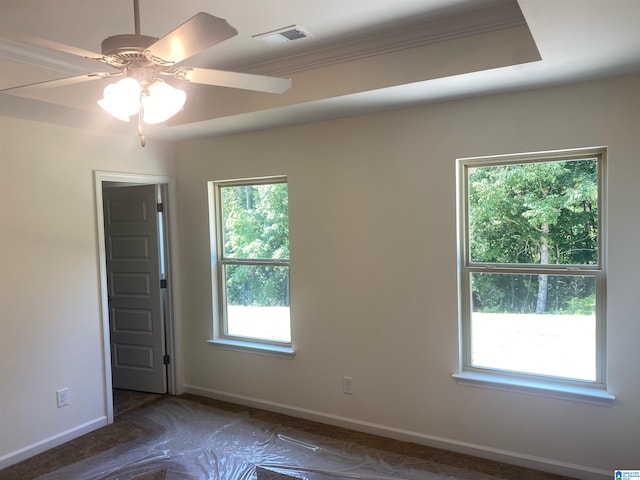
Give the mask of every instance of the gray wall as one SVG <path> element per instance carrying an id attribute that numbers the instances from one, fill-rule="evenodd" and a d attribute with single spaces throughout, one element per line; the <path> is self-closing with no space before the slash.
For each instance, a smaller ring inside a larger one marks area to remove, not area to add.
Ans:
<path id="1" fill-rule="evenodd" d="M 0 467 L 26 455 L 104 424 L 106 415 L 102 328 L 100 316 L 94 170 L 178 176 L 183 307 L 184 363 L 187 390 L 395 436 L 592 478 L 609 478 L 613 468 L 632 468 L 637 459 L 640 424 L 640 383 L 637 378 L 640 298 L 636 291 L 639 262 L 636 245 L 640 232 L 640 158 L 640 76 L 458 101 L 361 117 L 184 143 L 176 147 L 155 140 L 142 150 L 135 135 L 123 137 L 0 117 L 0 433 Z M 608 251 L 608 367 L 610 391 L 619 398 L 609 407 L 458 385 L 450 376 L 458 368 L 455 227 L 455 159 L 459 157 L 591 146 L 609 146 Z M 217 349 L 206 343 L 212 332 L 211 284 L 206 180 L 282 174 L 289 176 L 293 338 L 298 355 L 292 360 Z M 54 391 L 65 386 L 70 388 L 70 406 L 57 410 Z M 354 377 L 354 396 L 342 394 L 342 376 Z"/>
<path id="2" fill-rule="evenodd" d="M 174 151 L 170 144 L 156 141 L 141 149 L 136 134 L 125 138 L 82 130 L 0 117 L 0 468 L 32 453 L 106 423 L 106 401 L 101 313 L 98 268 L 99 264 L 94 183 L 94 170 L 173 175 Z M 69 388 L 69 406 L 58 409 L 56 403 L 56 389 Z"/>
<path id="3" fill-rule="evenodd" d="M 360 117 L 233 136 L 185 142 L 178 146 L 177 169 L 181 226 L 186 384 L 190 391 L 456 449 L 590 478 L 609 477 L 612 469 L 637 462 L 640 421 L 640 383 L 637 378 L 640 298 L 636 291 L 639 262 L 636 243 L 640 235 L 640 159 L 640 78 L 623 78 L 451 102 Z M 610 390 L 619 399 L 610 407 L 459 385 L 450 376 L 458 367 L 456 268 L 456 158 L 591 146 L 604 145 L 609 147 L 608 246 L 608 369 Z M 213 334 L 208 215 L 206 181 L 283 174 L 289 178 L 293 342 L 298 354 L 291 360 L 218 349 L 205 342 Z M 342 394 L 342 376 L 354 377 L 354 396 Z"/>

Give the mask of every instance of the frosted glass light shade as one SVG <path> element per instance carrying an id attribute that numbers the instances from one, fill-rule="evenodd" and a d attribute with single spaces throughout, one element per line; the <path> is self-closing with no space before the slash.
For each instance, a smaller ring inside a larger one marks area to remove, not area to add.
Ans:
<path id="1" fill-rule="evenodd" d="M 98 101 L 98 105 L 111 115 L 123 121 L 128 122 L 130 116 L 139 112 L 140 93 L 141 87 L 138 81 L 132 78 L 127 77 L 120 80 L 117 83 L 108 85 L 104 90 L 104 98 Z"/>
<path id="2" fill-rule="evenodd" d="M 142 99 L 143 115 L 143 121 L 148 124 L 154 124 L 164 122 L 182 109 L 186 100 L 186 94 L 183 90 L 177 89 L 158 79 L 148 87 L 148 95 L 143 95 Z"/>
<path id="3" fill-rule="evenodd" d="M 123 121 L 128 122 L 130 116 L 139 113 L 140 103 L 142 101 L 144 123 L 151 124 L 161 123 L 174 115 L 183 108 L 186 98 L 186 94 L 183 90 L 177 89 L 160 80 L 155 80 L 143 91 L 139 82 L 132 78 L 128 77 L 120 80 L 116 83 L 108 85 L 104 90 L 104 98 L 98 101 L 98 105 L 111 115 Z"/>

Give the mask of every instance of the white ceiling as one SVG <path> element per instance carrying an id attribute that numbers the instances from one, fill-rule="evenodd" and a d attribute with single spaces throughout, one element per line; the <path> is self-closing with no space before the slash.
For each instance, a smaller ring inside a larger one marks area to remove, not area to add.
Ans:
<path id="1" fill-rule="evenodd" d="M 294 88 L 282 95 L 191 85 L 186 108 L 167 125 L 148 127 L 147 137 L 177 140 L 207 135 L 218 135 L 364 113 L 453 98 L 548 85 L 640 71 L 640 0 L 180 0 L 140 0 L 142 34 L 161 37 L 201 10 L 226 19 L 240 34 L 189 59 L 185 64 L 292 78 Z M 41 38 L 99 53 L 101 41 L 108 36 L 133 32 L 133 0 L 90 2 L 79 0 L 2 0 L 0 23 L 0 89 L 101 70 L 99 63 L 17 41 L 12 32 Z M 111 119 L 95 105 L 108 79 L 30 92 L 29 97 L 0 92 L 0 115 L 120 132 L 135 135 L 135 126 Z M 296 24 L 311 33 L 313 37 L 275 46 L 264 45 L 252 36 Z"/>

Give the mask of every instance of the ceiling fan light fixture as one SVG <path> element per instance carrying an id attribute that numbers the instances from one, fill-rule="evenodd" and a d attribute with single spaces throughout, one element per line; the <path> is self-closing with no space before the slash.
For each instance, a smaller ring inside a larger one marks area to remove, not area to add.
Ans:
<path id="1" fill-rule="evenodd" d="M 173 87 L 159 79 L 153 80 L 148 87 L 144 87 L 134 78 L 126 77 L 113 84 L 108 85 L 104 90 L 104 97 L 97 102 L 102 109 L 117 119 L 128 122 L 131 115 L 140 114 L 140 106 L 142 102 L 142 121 L 147 124 L 155 124 L 164 122 L 182 109 L 186 100 L 186 93 L 182 90 Z"/>
<path id="2" fill-rule="evenodd" d="M 138 134 L 141 138 L 141 145 L 145 145 L 143 123 L 151 124 L 164 122 L 181 110 L 186 102 L 186 93 L 166 83 L 161 77 L 172 77 L 173 81 L 235 88 L 268 93 L 282 93 L 291 88 L 291 79 L 186 66 L 182 62 L 215 45 L 236 36 L 238 32 L 224 19 L 202 12 L 196 14 L 160 38 L 140 34 L 139 0 L 133 0 L 135 33 L 110 36 L 103 40 L 101 54 L 43 39 L 21 35 L 16 36 L 18 42 L 26 41 L 32 45 L 99 62 L 109 69 L 14 87 L 1 89 L 2 93 L 44 87 L 46 88 L 117 77 L 121 79 L 103 89 L 103 98 L 96 102 L 105 112 L 124 122 L 129 122 L 131 116 L 137 114 Z M 290 40 L 307 37 L 308 33 L 296 27 L 280 32 L 280 38 Z"/>
<path id="3" fill-rule="evenodd" d="M 184 106 L 186 99 L 186 94 L 183 90 L 175 88 L 159 79 L 151 83 L 148 88 L 144 90 L 141 97 L 143 112 L 143 121 L 147 124 L 155 124 L 164 122 L 180 111 Z"/>
<path id="4" fill-rule="evenodd" d="M 131 115 L 138 113 L 139 107 L 141 86 L 139 82 L 132 78 L 128 77 L 120 80 L 114 84 L 107 85 L 104 90 L 103 95 L 105 97 L 97 101 L 98 105 L 109 114 L 122 121 L 128 122 Z"/>

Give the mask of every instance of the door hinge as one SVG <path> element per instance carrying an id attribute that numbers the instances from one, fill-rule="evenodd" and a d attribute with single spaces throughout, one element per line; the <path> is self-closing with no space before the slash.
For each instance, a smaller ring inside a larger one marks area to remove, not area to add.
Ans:
<path id="1" fill-rule="evenodd" d="M 161 213 L 164 212 L 164 204 L 162 203 L 157 203 L 157 212 Z"/>
<path id="2" fill-rule="evenodd" d="M 163 358 L 163 364 L 166 365 L 170 364 L 170 356 L 168 355 L 164 355 Z"/>
<path id="3" fill-rule="evenodd" d="M 166 289 L 167 287 L 167 280 L 165 279 L 161 279 L 160 282 L 160 288 L 162 289 Z"/>

